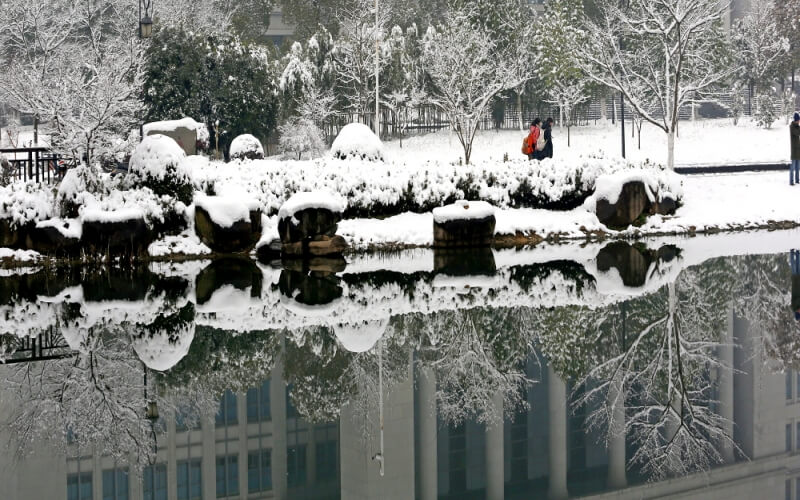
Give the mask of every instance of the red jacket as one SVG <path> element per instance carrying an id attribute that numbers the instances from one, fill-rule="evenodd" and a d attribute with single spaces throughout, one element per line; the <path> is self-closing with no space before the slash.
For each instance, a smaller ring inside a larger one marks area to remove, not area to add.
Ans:
<path id="1" fill-rule="evenodd" d="M 541 129 L 539 127 L 535 127 L 533 131 L 528 134 L 527 142 L 530 153 L 527 154 L 533 154 L 536 150 L 536 145 L 539 137 L 541 133 Z"/>

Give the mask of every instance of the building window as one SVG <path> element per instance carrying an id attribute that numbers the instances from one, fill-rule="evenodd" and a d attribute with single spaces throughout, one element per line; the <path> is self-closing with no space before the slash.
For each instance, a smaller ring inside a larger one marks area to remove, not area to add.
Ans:
<path id="1" fill-rule="evenodd" d="M 288 478 L 287 482 L 290 487 L 295 486 L 300 486 L 306 484 L 306 474 L 307 470 L 306 459 L 306 444 L 296 445 L 287 447 L 287 466 Z"/>
<path id="2" fill-rule="evenodd" d="M 787 479 L 785 482 L 785 500 L 792 500 L 792 483 L 791 479 Z"/>
<path id="3" fill-rule="evenodd" d="M 221 426 L 234 425 L 238 423 L 236 395 L 229 390 L 226 390 L 221 399 L 219 409 L 215 419 L 216 426 Z"/>
<path id="4" fill-rule="evenodd" d="M 786 451 L 789 452 L 792 450 L 792 425 L 790 424 L 786 424 L 785 431 L 785 443 Z"/>
<path id="5" fill-rule="evenodd" d="M 793 398 L 793 386 L 792 388 L 793 375 L 791 371 L 787 371 L 786 376 L 785 396 L 787 401 L 791 401 Z"/>
<path id="6" fill-rule="evenodd" d="M 175 412 L 175 417 L 176 431 L 181 432 L 200 428 L 200 421 L 192 416 L 189 409 L 185 408 L 180 408 Z"/>
<path id="7" fill-rule="evenodd" d="M 92 500 L 92 472 L 84 472 L 82 473 L 67 474 L 67 500 Z"/>
<path id="8" fill-rule="evenodd" d="M 216 458 L 216 494 L 217 498 L 221 498 L 231 496 L 235 496 L 239 494 L 238 474 L 238 455 L 229 455 Z"/>
<path id="9" fill-rule="evenodd" d="M 252 422 L 267 421 L 271 419 L 270 406 L 270 380 L 268 379 L 262 383 L 261 387 L 255 388 L 250 388 L 247 392 L 247 421 Z"/>
<path id="10" fill-rule="evenodd" d="M 202 474 L 201 459 L 197 459 L 185 460 L 177 462 L 177 496 L 178 500 L 202 500 Z"/>
<path id="11" fill-rule="evenodd" d="M 103 500 L 128 500 L 128 493 L 129 489 L 128 484 L 128 473 L 127 469 L 108 469 L 103 471 L 102 481 L 103 493 Z"/>
<path id="12" fill-rule="evenodd" d="M 511 457 L 511 481 L 518 481 L 526 480 L 528 475 L 528 455 L 527 451 L 528 441 L 527 414 L 523 412 L 519 412 L 511 425 L 510 433 Z"/>
<path id="13" fill-rule="evenodd" d="M 272 490 L 271 471 L 271 449 L 267 449 L 248 453 L 248 493 L 254 493 Z"/>
<path id="14" fill-rule="evenodd" d="M 159 464 L 146 467 L 143 472 L 143 496 L 144 500 L 167 500 L 167 469 L 165 464 Z"/>
<path id="15" fill-rule="evenodd" d="M 316 442 L 316 480 L 320 482 L 336 480 L 337 475 L 338 447 L 336 441 Z"/>

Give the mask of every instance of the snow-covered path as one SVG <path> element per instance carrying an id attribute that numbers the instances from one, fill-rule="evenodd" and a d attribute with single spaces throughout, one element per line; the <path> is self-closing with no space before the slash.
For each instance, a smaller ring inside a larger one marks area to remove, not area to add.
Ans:
<path id="1" fill-rule="evenodd" d="M 788 173 L 772 172 L 723 175 L 687 176 L 684 180 L 684 204 L 673 217 L 652 216 L 644 226 L 635 230 L 643 234 L 700 232 L 710 229 L 726 230 L 763 227 L 773 222 L 791 221 L 800 224 L 800 186 L 788 186 Z M 357 248 L 397 244 L 426 246 L 433 243 L 433 214 L 414 214 L 409 213 L 385 219 L 358 219 L 342 221 L 338 231 Z M 541 236 L 557 233 L 567 237 L 584 238 L 586 231 L 607 230 L 592 212 L 583 207 L 567 212 L 527 209 L 496 210 L 496 234 L 535 233 Z"/>

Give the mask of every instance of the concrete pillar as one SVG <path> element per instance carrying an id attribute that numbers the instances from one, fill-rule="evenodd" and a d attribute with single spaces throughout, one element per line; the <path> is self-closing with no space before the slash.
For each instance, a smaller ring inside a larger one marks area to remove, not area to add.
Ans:
<path id="1" fill-rule="evenodd" d="M 273 437 L 272 460 L 272 479 L 274 498 L 278 500 L 286 499 L 288 495 L 287 443 L 287 419 L 286 396 L 286 385 L 283 378 L 283 361 L 279 359 L 276 363 L 272 371 L 270 383 L 270 398 L 272 415 Z"/>
<path id="2" fill-rule="evenodd" d="M 175 416 L 172 412 L 166 415 L 166 436 L 158 436 L 162 439 L 166 438 L 167 442 L 167 474 L 168 500 L 177 500 L 177 470 L 176 447 L 176 433 Z"/>
<path id="3" fill-rule="evenodd" d="M 553 370 L 552 366 L 548 364 L 548 402 L 549 424 L 549 482 L 548 499 L 557 500 L 568 498 L 567 477 L 567 408 L 566 385 Z"/>
<path id="4" fill-rule="evenodd" d="M 204 418 L 201 424 L 202 444 L 202 457 L 201 461 L 203 498 L 216 498 L 216 438 L 215 417 L 212 415 Z M 142 498 L 140 496 L 135 498 Z"/>
<path id="5" fill-rule="evenodd" d="M 91 461 L 92 471 L 92 482 L 93 498 L 102 498 L 102 453 L 97 448 L 93 448 L 93 452 Z"/>
<path id="6" fill-rule="evenodd" d="M 725 463 L 733 463 L 735 459 L 733 443 L 734 429 L 734 376 L 733 372 L 734 360 L 734 354 L 733 309 L 731 308 L 728 313 L 727 327 L 719 351 L 719 361 L 721 365 L 719 369 L 719 413 L 724 422 L 724 431 L 728 439 L 720 442 L 720 454 Z"/>
<path id="7" fill-rule="evenodd" d="M 238 455 L 239 466 L 238 469 L 238 476 L 239 489 L 241 497 L 245 498 L 247 494 L 248 480 L 247 474 L 248 472 L 248 457 L 247 434 L 247 396 L 246 391 L 237 393 L 238 435 L 239 440 Z"/>
<path id="8" fill-rule="evenodd" d="M 610 407 L 610 414 L 608 446 L 608 460 L 609 464 L 608 475 L 608 487 L 615 489 L 621 489 L 627 487 L 626 469 L 625 414 L 624 389 L 620 374 L 610 385 L 608 397 L 608 403 Z"/>
<path id="9" fill-rule="evenodd" d="M 419 412 L 419 452 L 420 494 L 421 500 L 436 500 L 438 494 L 437 473 L 437 418 L 436 395 L 436 379 L 435 372 L 430 368 L 421 368 L 418 377 L 418 393 L 420 405 Z"/>
<path id="10" fill-rule="evenodd" d="M 139 458 L 137 454 L 131 453 L 129 456 L 129 464 L 131 464 L 128 468 L 128 474 L 129 494 L 131 499 L 137 500 L 143 498 L 142 485 L 142 476 L 141 472 L 137 472 L 133 466 Z"/>
<path id="11" fill-rule="evenodd" d="M 485 446 L 486 460 L 486 496 L 487 500 L 502 500 L 504 496 L 504 431 L 503 408 L 503 397 L 502 393 L 498 392 L 493 396 L 492 405 L 494 413 L 493 422 L 487 424 L 486 429 L 486 442 Z"/>

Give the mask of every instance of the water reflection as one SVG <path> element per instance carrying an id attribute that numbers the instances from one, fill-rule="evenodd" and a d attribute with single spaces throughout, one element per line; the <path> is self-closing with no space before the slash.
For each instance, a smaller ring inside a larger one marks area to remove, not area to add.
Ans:
<path id="1" fill-rule="evenodd" d="M 673 244 L 633 245 L 614 243 L 572 257 L 527 252 L 485 253 L 479 255 L 419 253 L 410 258 L 301 263 L 273 267 L 241 258 L 125 269 L 45 270 L 0 278 L 0 308 L 3 360 L 2 433 L 18 456 L 4 458 L 0 470 L 34 470 L 53 477 L 46 485 L 15 478 L 11 498 L 43 497 L 100 498 L 107 487 L 135 498 L 240 496 L 291 498 L 460 498 L 467 494 L 490 498 L 570 497 L 616 489 L 633 498 L 707 486 L 692 473 L 727 464 L 747 476 L 742 464 L 793 449 L 800 436 L 792 404 L 800 394 L 796 381 L 798 324 L 793 317 L 794 254 L 697 258 L 698 250 Z M 685 475 L 682 485 L 661 480 Z"/>

